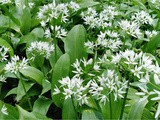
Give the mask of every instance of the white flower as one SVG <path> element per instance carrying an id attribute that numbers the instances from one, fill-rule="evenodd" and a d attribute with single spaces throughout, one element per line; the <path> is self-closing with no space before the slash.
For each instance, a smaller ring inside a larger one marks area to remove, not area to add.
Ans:
<path id="1" fill-rule="evenodd" d="M 2 108 L 1 107 L 1 112 L 6 115 L 8 115 L 7 108 L 4 104 Z"/>
<path id="2" fill-rule="evenodd" d="M 60 94 L 58 93 L 62 92 L 63 96 L 64 94 L 65 99 L 72 98 L 77 101 L 80 106 L 84 104 L 87 104 L 88 102 L 88 98 L 89 98 L 86 93 L 87 93 L 88 88 L 89 90 L 90 82 L 86 83 L 88 84 L 84 86 L 83 83 L 84 80 L 80 79 L 82 78 L 73 77 L 71 80 L 69 77 L 65 77 L 67 78 L 63 78 L 62 80 L 59 80 L 60 85 L 61 84 L 60 88 L 64 88 L 62 89 L 64 90 L 60 91 L 60 89 L 56 87 L 54 90 L 53 95 Z"/>
<path id="3" fill-rule="evenodd" d="M 158 117 L 160 114 L 160 102 L 158 102 L 158 105 L 157 110 L 155 116 L 156 119 L 158 119 Z"/>
<path id="4" fill-rule="evenodd" d="M 54 88 L 54 92 L 51 94 L 55 95 L 60 93 L 60 91 L 58 87 L 56 85 L 55 87 L 57 88 Z"/>
<path id="5" fill-rule="evenodd" d="M 71 98 L 71 97 L 73 93 L 74 92 L 70 89 L 68 89 L 64 88 L 64 90 L 63 94 L 65 95 L 65 99 Z"/>
<path id="6" fill-rule="evenodd" d="M 151 31 L 146 30 L 148 31 L 145 31 L 145 35 L 146 34 L 148 38 L 151 38 L 157 35 L 159 33 L 155 30 Z"/>
<path id="7" fill-rule="evenodd" d="M 131 20 L 132 20 L 137 23 L 140 24 L 147 24 L 152 25 L 153 21 L 152 17 L 148 14 L 150 13 L 146 13 L 148 12 L 142 10 L 142 11 L 136 13 L 132 16 Z"/>
<path id="8" fill-rule="evenodd" d="M 16 74 L 18 72 L 20 71 L 18 70 L 25 69 L 26 69 L 28 63 L 28 59 L 23 58 L 21 61 L 18 55 L 17 57 L 16 55 L 12 57 L 10 62 L 7 63 L 4 69 L 8 72 L 10 72 Z"/>
<path id="9" fill-rule="evenodd" d="M 44 36 L 47 38 L 51 38 L 51 32 L 49 28 L 48 27 L 45 31 Z M 45 22 L 44 24 L 42 20 L 41 25 L 45 26 Z"/>
<path id="10" fill-rule="evenodd" d="M 89 49 L 93 50 L 95 46 L 93 41 L 91 42 L 92 41 L 88 41 L 84 43 L 85 47 Z"/>
<path id="11" fill-rule="evenodd" d="M 8 56 L 7 54 L 9 50 L 9 49 L 3 46 L 1 47 L 0 48 L 0 62 L 6 61 Z"/>
<path id="12" fill-rule="evenodd" d="M 30 8 L 33 8 L 35 4 L 33 2 L 29 2 L 28 4 Z"/>
<path id="13" fill-rule="evenodd" d="M 34 43 L 33 41 L 27 50 L 28 51 L 33 55 L 34 58 L 36 55 L 41 55 L 48 59 L 53 51 L 54 51 L 54 45 L 51 45 L 47 42 L 35 41 Z"/>
<path id="14" fill-rule="evenodd" d="M 142 66 L 139 67 L 137 66 L 136 65 L 134 69 L 131 69 L 131 71 L 134 75 L 135 76 L 139 78 L 141 77 L 139 76 L 145 72 L 143 72 L 141 71 L 142 67 Z"/>
<path id="15" fill-rule="evenodd" d="M 122 58 L 120 54 L 117 53 L 114 57 L 114 55 L 112 55 L 112 63 L 116 64 L 119 63 L 119 62 L 121 59 Z"/>
<path id="16" fill-rule="evenodd" d="M 70 6 L 68 7 L 74 10 L 72 11 L 78 11 L 80 8 L 80 6 L 76 3 L 72 1 L 71 1 L 68 6 Z"/>
<path id="17" fill-rule="evenodd" d="M 8 4 L 13 2 L 10 0 L 0 0 L 0 3 L 3 4 Z"/>
<path id="18" fill-rule="evenodd" d="M 2 75 L 0 75 L 0 82 L 6 82 L 6 77 L 5 77 Z"/>
<path id="19" fill-rule="evenodd" d="M 61 39 L 67 35 L 67 33 L 65 29 L 64 29 L 60 26 L 55 26 L 56 37 Z"/>
<path id="20" fill-rule="evenodd" d="M 119 26 L 125 31 L 127 31 L 125 32 L 132 36 L 136 38 L 142 37 L 141 36 L 142 34 L 139 28 L 140 27 L 139 24 L 135 23 L 137 22 L 125 20 L 121 20 L 121 22 L 119 22 Z"/>

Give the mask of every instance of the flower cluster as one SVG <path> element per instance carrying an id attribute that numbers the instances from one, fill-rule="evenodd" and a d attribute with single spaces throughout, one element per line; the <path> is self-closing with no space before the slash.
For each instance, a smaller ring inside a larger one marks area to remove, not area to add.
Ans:
<path id="1" fill-rule="evenodd" d="M 8 115 L 7 107 L 4 105 L 6 104 L 4 104 L 1 109 L 1 111 L 4 115 Z"/>
<path id="2" fill-rule="evenodd" d="M 120 28 L 126 32 L 128 34 L 136 38 L 139 38 L 142 34 L 140 30 L 140 28 L 139 24 L 133 21 L 123 20 L 122 19 L 119 23 Z"/>
<path id="3" fill-rule="evenodd" d="M 160 10 L 160 0 L 148 0 L 148 1 L 152 7 L 157 9 Z"/>
<path id="4" fill-rule="evenodd" d="M 87 85 L 83 85 L 84 80 L 81 79 L 77 77 L 73 77 L 71 80 L 69 77 L 65 77 L 67 78 L 63 78 L 62 80 L 59 80 L 60 85 L 61 84 L 60 88 L 56 87 L 54 90 L 56 91 L 52 93 L 54 94 L 52 95 L 59 94 L 61 91 L 65 97 L 65 99 L 72 98 L 76 100 L 76 102 L 77 100 L 80 106 L 82 106 L 80 105 L 86 104 L 88 103 L 88 99 L 89 97 L 87 96 L 88 92 L 87 93 L 89 86 L 89 82 Z"/>
<path id="5" fill-rule="evenodd" d="M 143 11 L 140 11 L 136 13 L 134 13 L 134 16 L 133 14 L 131 20 L 139 24 L 147 24 L 152 25 L 153 24 L 153 20 L 151 16 L 150 17 L 149 13 L 146 13 L 148 12 L 141 10 Z"/>
<path id="6" fill-rule="evenodd" d="M 0 3 L 3 4 L 8 4 L 13 2 L 10 0 L 1 0 Z"/>
<path id="7" fill-rule="evenodd" d="M 61 21 L 62 22 L 66 23 L 69 19 L 70 14 L 75 11 L 76 11 L 80 8 L 79 5 L 74 2 L 66 3 L 67 4 L 62 3 L 60 4 L 56 4 L 55 0 L 52 2 L 54 3 L 50 3 L 46 5 L 45 5 L 41 8 L 39 10 L 38 15 L 38 19 L 40 19 L 43 24 L 42 26 L 46 25 L 49 22 L 55 19 L 59 19 L 60 17 Z"/>
<path id="8" fill-rule="evenodd" d="M 6 77 L 5 77 L 2 75 L 0 75 L 0 82 L 6 82 Z"/>
<path id="9" fill-rule="evenodd" d="M 114 101 L 117 101 L 118 98 L 124 98 L 123 96 L 126 92 L 126 88 L 128 87 L 127 84 L 128 82 L 125 80 L 123 80 L 121 81 L 119 76 L 118 75 L 114 70 L 109 70 L 109 69 L 105 72 L 100 76 L 99 75 L 97 80 L 92 80 L 90 89 L 89 91 L 93 97 L 94 97 L 101 102 L 105 104 L 107 99 L 108 101 L 109 99 L 109 95 L 113 93 L 114 97 Z"/>
<path id="10" fill-rule="evenodd" d="M 41 55 L 48 59 L 53 51 L 54 51 L 54 46 L 49 44 L 48 42 L 34 41 L 36 42 L 32 42 L 30 46 L 28 47 L 27 51 L 31 53 L 34 59 L 37 54 L 40 55 Z"/>
<path id="11" fill-rule="evenodd" d="M 10 72 L 16 74 L 21 70 L 24 69 L 26 69 L 28 63 L 28 59 L 23 58 L 21 61 L 18 55 L 17 57 L 16 55 L 12 57 L 10 62 L 7 63 L 4 69 L 7 71 L 5 72 Z"/>
<path id="12" fill-rule="evenodd" d="M 122 44 L 122 42 L 119 37 L 119 34 L 117 32 L 111 31 L 107 30 L 109 31 L 102 32 L 101 31 L 99 36 L 98 34 L 97 45 L 99 45 L 105 48 L 109 48 L 113 51 L 118 50 Z"/>
<path id="13" fill-rule="evenodd" d="M 112 23 L 112 21 L 115 17 L 116 16 L 118 15 L 118 12 L 115 7 L 111 6 L 104 7 L 104 10 L 99 13 L 97 12 L 96 11 L 94 8 L 88 8 L 87 11 L 81 13 L 82 19 L 83 19 L 85 24 L 88 25 L 89 25 L 90 28 L 106 28 L 112 25 L 111 21 Z"/>
<path id="14" fill-rule="evenodd" d="M 0 48 L 0 62 L 6 61 L 8 56 L 7 54 L 9 50 L 9 49 L 3 46 L 1 47 Z"/>
<path id="15" fill-rule="evenodd" d="M 62 39 L 63 37 L 65 37 L 67 34 L 66 30 L 64 29 L 61 26 L 55 26 L 55 29 L 54 26 L 51 26 L 50 29 L 48 28 L 45 30 L 45 36 L 46 38 L 51 38 L 52 37 L 52 34 L 50 34 L 54 32 L 54 30 L 55 30 L 55 33 L 54 34 L 56 38 Z M 50 29 L 52 29 L 50 30 Z"/>
<path id="16" fill-rule="evenodd" d="M 87 60 L 84 58 L 80 60 L 76 59 L 75 63 L 72 64 L 74 65 L 72 65 L 74 69 L 72 72 L 75 74 L 75 77 L 81 77 L 86 75 L 91 76 L 95 76 L 97 72 L 98 73 L 99 73 L 101 69 L 100 70 L 100 66 L 98 62 L 96 63 L 97 62 L 94 63 L 92 58 L 88 60 Z"/>
<path id="17" fill-rule="evenodd" d="M 154 30 L 152 31 L 147 31 L 149 30 L 145 31 L 145 33 L 148 39 L 149 39 L 157 35 L 158 33 L 158 32 Z"/>

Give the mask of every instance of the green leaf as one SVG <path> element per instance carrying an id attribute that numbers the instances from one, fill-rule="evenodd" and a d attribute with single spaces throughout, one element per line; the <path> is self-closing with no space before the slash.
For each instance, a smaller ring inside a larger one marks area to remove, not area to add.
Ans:
<path id="1" fill-rule="evenodd" d="M 38 38 L 43 38 L 44 34 L 44 32 L 43 28 L 39 27 L 40 28 L 36 28 L 31 31 L 31 33 L 35 35 L 37 39 Z"/>
<path id="2" fill-rule="evenodd" d="M 10 56 L 13 56 L 14 55 L 14 51 L 10 44 L 5 40 L 1 38 L 0 39 L 0 46 L 3 46 L 9 48 L 9 52 Z"/>
<path id="3" fill-rule="evenodd" d="M 19 113 L 19 120 L 42 120 L 40 119 L 45 120 L 52 120 L 48 118 L 44 115 L 37 112 L 29 112 L 25 110 L 19 106 L 17 104 L 17 106 Z M 43 109 L 42 107 L 41 109 Z"/>
<path id="4" fill-rule="evenodd" d="M 47 115 L 46 114 L 52 102 L 51 100 L 45 97 L 39 97 L 35 102 L 33 108 L 33 112 L 39 113 L 43 115 Z"/>
<path id="5" fill-rule="evenodd" d="M 82 0 L 79 5 L 80 5 L 81 8 L 86 8 L 100 4 L 99 2 L 95 2 L 92 0 Z"/>
<path id="6" fill-rule="evenodd" d="M 7 111 L 8 115 L 4 114 L 0 111 L 0 116 L 0 120 L 14 120 L 18 119 L 18 115 L 19 117 L 17 109 L 11 105 L 7 104 L 3 103 L 5 102 L 0 101 L 0 110 L 1 110 L 4 104 L 7 109 Z"/>
<path id="7" fill-rule="evenodd" d="M 76 112 L 71 98 L 68 98 L 68 99 L 64 101 L 62 112 L 62 119 L 69 119 L 67 120 L 72 119 L 76 119 Z"/>
<path id="8" fill-rule="evenodd" d="M 16 100 L 19 101 L 21 100 L 23 96 L 25 96 L 26 93 L 25 92 L 22 84 L 22 82 L 20 79 L 17 89 L 17 95 Z M 28 82 L 23 81 L 25 89 L 26 89 L 26 92 L 34 85 L 34 83 Z"/>
<path id="9" fill-rule="evenodd" d="M 41 94 L 41 95 L 49 91 L 50 89 L 51 91 L 51 83 L 47 80 L 46 79 L 43 83 L 42 87 L 43 87 Z"/>
<path id="10" fill-rule="evenodd" d="M 59 87 L 60 87 L 60 83 L 57 81 L 69 75 L 70 67 L 70 59 L 68 54 L 67 53 L 65 54 L 60 57 L 55 65 L 53 72 L 52 80 L 51 89 L 52 92 L 53 93 L 56 86 Z M 59 107 L 62 107 L 63 102 L 62 97 L 62 95 L 61 94 L 53 95 L 52 93 L 52 100 L 53 98 L 54 103 Z"/>
<path id="11" fill-rule="evenodd" d="M 70 32 L 68 34 L 65 41 L 64 40 L 66 54 L 67 53 L 69 54 L 71 63 L 75 62 L 76 59 L 79 59 L 86 56 L 86 52 L 84 47 L 84 43 L 86 40 L 86 32 L 85 28 L 81 25 L 76 25 L 76 26 L 72 28 Z"/>
<path id="12" fill-rule="evenodd" d="M 142 4 L 141 0 L 133 0 L 133 4 L 134 2 L 136 6 L 137 5 L 144 9 L 144 10 L 148 10 L 147 9 L 143 3 Z"/>
<path id="13" fill-rule="evenodd" d="M 17 87 L 16 87 L 12 89 L 7 93 L 8 94 L 4 97 L 6 97 L 13 94 L 17 94 Z"/>
<path id="14" fill-rule="evenodd" d="M 44 81 L 44 77 L 43 73 L 39 70 L 33 67 L 27 66 L 27 68 L 25 69 L 20 70 L 21 73 L 25 76 L 29 78 L 34 81 L 35 81 L 39 84 L 42 85 L 43 81 Z"/>
<path id="15" fill-rule="evenodd" d="M 141 120 L 143 112 L 144 109 L 148 101 L 146 99 L 144 100 L 138 101 L 133 104 L 130 111 L 128 116 L 128 120 Z"/>
<path id="16" fill-rule="evenodd" d="M 87 109 L 89 110 L 83 110 L 82 115 L 82 120 L 100 120 L 100 118 L 98 114 L 96 114 L 96 112 L 91 109 Z"/>
<path id="17" fill-rule="evenodd" d="M 49 57 L 49 61 L 52 67 L 53 69 L 57 61 L 55 57 L 55 52 L 52 52 L 51 56 Z M 56 46 L 57 54 L 57 59 L 59 59 L 63 54 L 61 50 L 58 46 Z"/>
<path id="18" fill-rule="evenodd" d="M 152 113 L 147 109 L 145 108 L 143 112 L 142 119 L 145 120 L 154 120 L 155 118 L 154 119 L 154 114 L 150 114 Z"/>
<path id="19" fill-rule="evenodd" d="M 18 19 L 12 15 L 13 14 L 9 12 L 8 8 L 4 5 L 0 5 L 0 8 L 5 11 L 5 15 L 7 15 L 13 22 L 19 26 L 20 26 L 20 23 Z"/>
<path id="20" fill-rule="evenodd" d="M 104 103 L 100 103 L 99 102 L 102 113 L 104 119 L 112 119 L 110 118 L 114 119 L 118 119 L 120 116 L 121 111 L 122 107 L 122 101 L 123 100 L 119 99 L 116 101 L 114 101 L 114 97 L 112 95 L 112 100 L 110 101 L 112 102 L 106 101 L 105 105 Z M 110 116 L 110 111 L 112 108 L 112 116 Z M 110 106 L 110 102 L 111 104 L 111 109 Z"/>
<path id="21" fill-rule="evenodd" d="M 150 53 L 154 55 L 155 55 L 156 50 L 158 47 L 160 43 L 160 33 L 158 34 L 154 37 L 145 45 L 143 49 L 145 53 L 146 52 Z"/>
<path id="22" fill-rule="evenodd" d="M 24 10 L 23 8 L 23 14 L 21 18 L 21 25 L 20 29 L 23 34 L 27 34 L 30 30 L 31 24 L 31 16 L 30 9 L 27 7 L 26 6 Z"/>
<path id="23" fill-rule="evenodd" d="M 19 106 L 17 104 L 17 106 L 19 113 L 19 120 L 37 120 L 36 116 L 32 113 L 29 112 L 25 110 Z"/>

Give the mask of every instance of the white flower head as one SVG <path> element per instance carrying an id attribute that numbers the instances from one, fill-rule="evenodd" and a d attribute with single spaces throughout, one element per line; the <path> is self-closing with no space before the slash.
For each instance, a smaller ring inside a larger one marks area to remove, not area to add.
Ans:
<path id="1" fill-rule="evenodd" d="M 9 52 L 9 48 L 7 48 L 3 46 L 1 47 L 0 48 L 0 62 L 6 61 L 8 56 L 7 53 Z"/>
<path id="2" fill-rule="evenodd" d="M 5 72 L 10 72 L 16 74 L 18 72 L 20 71 L 18 70 L 25 69 L 26 69 L 28 63 L 28 59 L 23 58 L 21 61 L 18 55 L 17 57 L 16 55 L 12 57 L 10 62 L 7 63 L 4 69 L 7 71 Z"/>
<path id="3" fill-rule="evenodd" d="M 0 75 L 0 82 L 6 82 L 6 77 L 5 77 L 2 75 Z"/>
<path id="4" fill-rule="evenodd" d="M 41 55 L 45 57 L 47 60 L 49 58 L 51 54 L 54 50 L 54 45 L 51 45 L 47 42 L 35 41 L 34 43 L 33 41 L 27 50 L 28 51 L 31 53 L 32 53 L 33 57 L 37 55 Z"/>
<path id="5" fill-rule="evenodd" d="M 4 115 L 8 115 L 8 113 L 7 108 L 4 104 L 2 108 L 1 107 L 1 111 Z"/>
<path id="6" fill-rule="evenodd" d="M 3 4 L 8 4 L 13 2 L 10 0 L 0 0 L 0 3 Z"/>

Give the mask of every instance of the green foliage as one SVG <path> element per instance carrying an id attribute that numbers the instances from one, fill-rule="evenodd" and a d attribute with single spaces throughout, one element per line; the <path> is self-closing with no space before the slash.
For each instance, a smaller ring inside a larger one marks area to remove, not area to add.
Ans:
<path id="1" fill-rule="evenodd" d="M 81 25 L 76 25 L 78 26 L 74 26 L 68 34 L 65 41 L 64 40 L 64 45 L 65 51 L 70 56 L 70 60 L 72 64 L 76 59 L 78 59 L 82 58 L 86 56 L 86 53 L 84 47 L 84 43 L 86 40 L 86 32 L 85 28 Z"/>
<path id="2" fill-rule="evenodd" d="M 70 59 L 68 54 L 67 53 L 63 55 L 58 59 L 58 60 L 54 67 L 53 72 L 52 78 L 51 89 L 52 93 L 53 93 L 55 88 L 57 87 L 55 86 L 60 87 L 60 84 L 58 80 L 62 79 L 62 78 L 67 76 L 69 75 L 70 65 Z M 59 95 L 58 95 L 53 96 L 52 94 L 52 98 L 54 102 L 58 107 L 62 107 L 63 101 L 62 95 L 60 93 Z"/>

